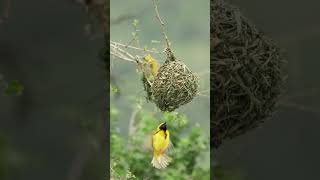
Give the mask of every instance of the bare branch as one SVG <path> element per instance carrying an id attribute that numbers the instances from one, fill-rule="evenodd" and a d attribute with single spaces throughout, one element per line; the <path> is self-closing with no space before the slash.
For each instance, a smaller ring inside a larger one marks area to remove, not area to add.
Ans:
<path id="1" fill-rule="evenodd" d="M 157 5 L 156 0 L 152 0 L 156 14 L 156 16 L 160 24 L 161 30 L 166 42 L 167 49 L 170 49 L 170 43 L 168 38 L 165 32 L 165 25 L 160 16 Z"/>
<path id="2" fill-rule="evenodd" d="M 147 48 L 142 48 L 126 45 L 116 42 L 112 41 L 110 41 L 110 43 L 115 45 L 125 47 L 123 48 L 128 48 L 136 50 L 145 51 L 143 52 L 157 53 L 157 54 L 162 53 L 157 51 L 146 49 Z"/>
<path id="3" fill-rule="evenodd" d="M 110 46 L 114 49 L 115 49 L 121 53 L 125 54 L 127 56 L 132 59 L 135 59 L 135 57 L 128 52 L 122 49 L 115 45 L 110 44 Z"/>
<path id="4" fill-rule="evenodd" d="M 197 94 L 197 96 L 200 96 L 209 98 L 210 96 L 210 94 L 205 94 L 211 91 L 209 90 L 211 89 L 206 89 L 208 90 L 199 91 Z"/>
<path id="5" fill-rule="evenodd" d="M 129 136 L 131 136 L 135 133 L 136 129 L 135 122 L 137 116 L 141 109 L 142 108 L 136 108 L 132 113 L 129 121 L 129 125 L 128 132 Z"/>
<path id="6" fill-rule="evenodd" d="M 114 19 L 111 19 L 111 23 L 112 25 L 116 25 L 128 20 L 131 19 L 135 18 L 137 15 L 135 14 L 128 14 L 130 13 L 122 15 L 121 15 L 118 17 Z"/>
<path id="7" fill-rule="evenodd" d="M 111 52 L 109 53 L 116 57 L 123 60 L 136 63 L 137 62 L 133 60 L 122 56 L 117 54 L 113 52 Z"/>
<path id="8" fill-rule="evenodd" d="M 284 107 L 292 108 L 306 112 L 312 113 L 318 116 L 319 116 L 319 108 L 316 108 L 309 106 L 302 105 L 294 102 L 286 101 L 285 102 L 281 102 L 280 105 Z"/>
<path id="9" fill-rule="evenodd" d="M 120 59 L 135 63 L 138 63 L 139 61 L 139 57 L 137 56 L 135 57 L 128 52 L 118 47 L 117 45 L 110 43 L 111 50 L 110 53 L 111 54 Z"/>
<path id="10" fill-rule="evenodd" d="M 203 94 L 199 93 L 196 95 L 200 97 L 210 98 L 210 96 L 208 95 Z"/>

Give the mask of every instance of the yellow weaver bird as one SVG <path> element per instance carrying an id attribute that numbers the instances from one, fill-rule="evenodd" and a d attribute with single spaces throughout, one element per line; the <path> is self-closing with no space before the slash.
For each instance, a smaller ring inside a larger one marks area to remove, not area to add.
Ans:
<path id="1" fill-rule="evenodd" d="M 169 150 L 173 148 L 173 146 L 170 140 L 170 134 L 167 128 L 166 122 L 160 124 L 155 132 L 153 133 L 152 138 L 153 160 L 152 158 L 151 164 L 152 164 L 155 168 L 160 169 L 166 168 L 171 161 L 171 159 L 167 154 Z"/>
<path id="2" fill-rule="evenodd" d="M 159 64 L 157 60 L 153 58 L 149 53 L 148 55 L 144 56 L 143 59 L 139 65 L 140 65 L 140 70 L 141 70 L 143 74 L 142 76 L 142 80 L 144 87 L 144 88 L 147 93 L 147 98 L 146 96 L 147 101 L 151 101 L 152 99 L 152 95 L 151 88 L 153 81 L 157 74 L 159 69 Z"/>
<path id="3" fill-rule="evenodd" d="M 150 54 L 149 54 L 145 56 L 144 59 L 149 65 L 151 72 L 152 75 L 155 76 L 157 75 L 159 68 L 159 64 L 157 60 L 153 58 Z"/>

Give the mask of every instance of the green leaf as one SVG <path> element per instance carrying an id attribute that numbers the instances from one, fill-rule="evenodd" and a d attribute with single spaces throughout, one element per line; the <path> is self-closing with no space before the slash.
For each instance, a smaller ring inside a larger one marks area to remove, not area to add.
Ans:
<path id="1" fill-rule="evenodd" d="M 136 27 L 139 25 L 139 20 L 135 19 L 134 19 L 132 24 L 135 28 Z"/>
<path id="2" fill-rule="evenodd" d="M 18 96 L 22 94 L 24 88 L 22 84 L 18 81 L 16 80 L 12 80 L 14 81 L 9 82 L 7 86 L 4 91 L 5 95 L 16 96 Z"/>
<path id="3" fill-rule="evenodd" d="M 115 93 L 119 92 L 118 88 L 115 86 L 111 85 L 111 89 L 113 93 Z"/>

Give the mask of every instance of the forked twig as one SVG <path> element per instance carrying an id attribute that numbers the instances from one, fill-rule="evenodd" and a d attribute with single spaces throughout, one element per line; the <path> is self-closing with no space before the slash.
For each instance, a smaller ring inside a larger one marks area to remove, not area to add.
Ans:
<path id="1" fill-rule="evenodd" d="M 116 45 L 112 44 L 110 44 L 110 49 L 111 47 L 110 54 L 120 59 L 131 62 L 136 63 L 138 63 L 138 59 L 136 58 L 128 52 L 122 49 Z"/>
<path id="2" fill-rule="evenodd" d="M 160 24 L 161 30 L 166 42 L 167 49 L 170 49 L 170 43 L 168 38 L 165 32 L 165 25 L 161 18 L 159 13 L 158 8 L 156 1 L 157 0 L 152 0 L 156 14 L 156 16 Z"/>

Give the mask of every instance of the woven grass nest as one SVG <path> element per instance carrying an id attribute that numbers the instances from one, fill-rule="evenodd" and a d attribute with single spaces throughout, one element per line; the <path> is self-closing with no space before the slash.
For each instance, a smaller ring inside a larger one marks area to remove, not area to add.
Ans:
<path id="1" fill-rule="evenodd" d="M 274 112 L 276 105 L 279 101 L 279 97 L 283 91 L 283 87 L 285 76 L 284 71 L 285 59 L 283 54 L 280 49 L 272 40 L 267 37 L 245 18 L 238 9 L 221 0 L 213 0 L 211 4 L 211 78 L 211 94 L 213 102 L 211 108 L 211 131 L 213 134 L 211 142 L 214 148 L 218 148 L 225 139 L 232 138 L 245 133 L 249 130 L 256 127 Z"/>
<path id="2" fill-rule="evenodd" d="M 167 59 L 164 64 L 160 67 L 158 72 L 153 81 L 151 81 L 151 85 L 147 82 L 145 78 L 142 79 L 145 89 L 147 93 L 147 99 L 153 101 L 160 110 L 169 112 L 173 111 L 181 106 L 186 104 L 190 102 L 196 95 L 198 91 L 199 82 L 198 76 L 194 73 L 181 61 L 175 58 L 172 53 L 170 49 L 167 49 Z"/>

